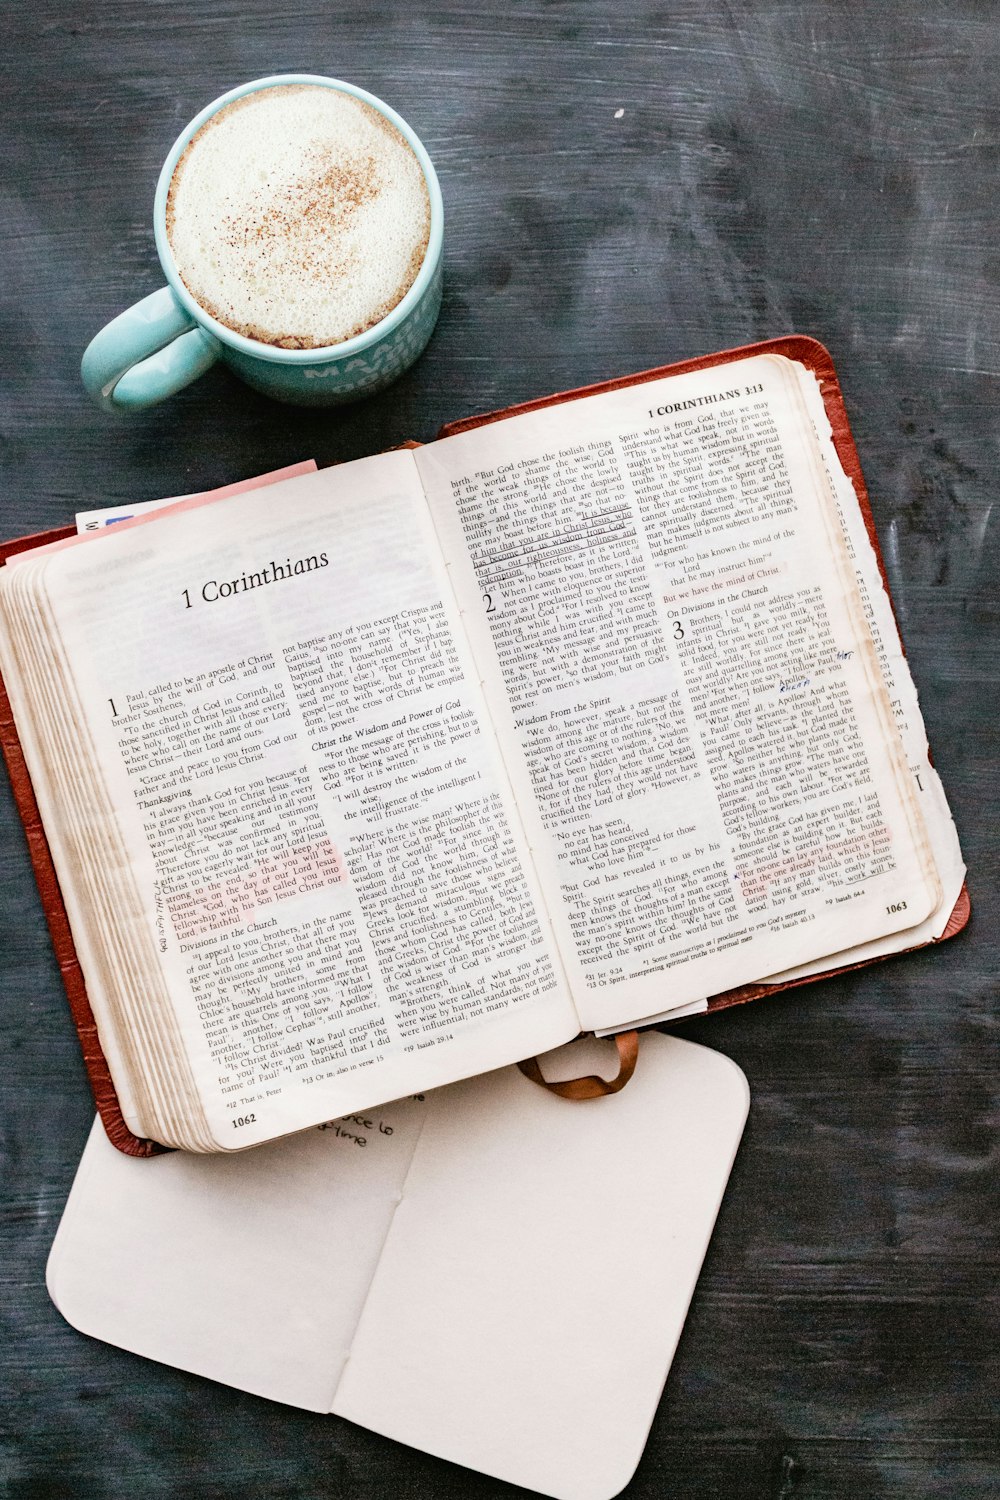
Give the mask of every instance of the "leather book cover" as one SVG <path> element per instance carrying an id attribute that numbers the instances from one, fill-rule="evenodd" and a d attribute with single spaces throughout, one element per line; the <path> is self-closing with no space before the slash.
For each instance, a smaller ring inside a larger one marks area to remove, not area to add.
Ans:
<path id="1" fill-rule="evenodd" d="M 532 400 L 493 412 L 473 416 L 443 425 L 437 436 L 441 438 L 452 436 L 487 424 L 565 402 L 765 354 L 777 354 L 800 363 L 816 375 L 831 428 L 835 448 L 854 489 L 890 603 L 892 596 L 859 458 L 850 429 L 848 415 L 831 356 L 822 343 L 806 335 L 791 335 L 687 360 Z M 882 961 L 879 957 L 833 968 L 806 977 L 770 984 L 750 984 L 709 997 L 707 1009 L 711 1012 Z M 968 888 L 965 883 L 938 943 L 956 935 L 967 925 L 972 911 Z"/>

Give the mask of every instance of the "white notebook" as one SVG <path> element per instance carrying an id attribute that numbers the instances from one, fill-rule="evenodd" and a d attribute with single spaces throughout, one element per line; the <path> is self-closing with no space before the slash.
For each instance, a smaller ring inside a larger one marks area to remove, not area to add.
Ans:
<path id="1" fill-rule="evenodd" d="M 673 1356 L 745 1122 L 749 1098 L 745 1077 L 731 1060 L 700 1046 L 651 1032 L 642 1038 L 636 1075 L 619 1095 L 569 1104 L 507 1068 L 233 1156 L 174 1154 L 138 1161 L 117 1153 L 96 1121 L 48 1262 L 48 1286 L 54 1302 L 73 1327 L 111 1344 L 276 1401 L 347 1418 L 399 1441 L 559 1500 L 607 1500 L 626 1484 L 638 1462 Z M 547 1076 L 570 1076 L 607 1063 L 609 1043 L 581 1042 L 544 1061 Z"/>

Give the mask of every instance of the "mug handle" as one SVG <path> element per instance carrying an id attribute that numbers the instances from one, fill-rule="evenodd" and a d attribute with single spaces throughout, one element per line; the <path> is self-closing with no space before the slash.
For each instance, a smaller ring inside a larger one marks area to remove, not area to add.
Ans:
<path id="1" fill-rule="evenodd" d="M 107 411 L 139 411 L 162 401 L 205 373 L 222 353 L 218 340 L 199 326 L 178 301 L 169 287 L 162 287 L 116 317 L 99 332 L 86 349 L 81 364 L 82 381 L 89 394 Z"/>

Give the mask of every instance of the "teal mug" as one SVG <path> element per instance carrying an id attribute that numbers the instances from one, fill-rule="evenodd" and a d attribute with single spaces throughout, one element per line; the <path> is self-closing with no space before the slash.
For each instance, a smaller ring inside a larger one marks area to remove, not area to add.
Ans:
<path id="1" fill-rule="evenodd" d="M 136 411 L 148 408 L 190 384 L 220 359 L 251 387 L 278 400 L 305 405 L 328 405 L 357 399 L 387 386 L 415 361 L 428 342 L 439 314 L 442 293 L 443 205 L 436 173 L 424 146 L 402 118 L 378 98 L 351 84 L 308 74 L 283 74 L 256 80 L 229 91 L 203 109 L 178 137 L 161 170 L 154 200 L 154 239 L 167 284 L 112 320 L 88 345 L 80 369 L 86 390 L 107 410 Z M 243 336 L 216 320 L 191 295 L 178 274 L 166 232 L 166 206 L 171 180 L 180 156 L 196 132 L 223 106 L 253 91 L 285 84 L 318 84 L 352 95 L 378 110 L 397 128 L 417 156 L 427 183 L 431 209 L 429 243 L 417 276 L 403 298 L 383 319 L 365 331 L 339 343 L 313 349 L 284 349 Z"/>

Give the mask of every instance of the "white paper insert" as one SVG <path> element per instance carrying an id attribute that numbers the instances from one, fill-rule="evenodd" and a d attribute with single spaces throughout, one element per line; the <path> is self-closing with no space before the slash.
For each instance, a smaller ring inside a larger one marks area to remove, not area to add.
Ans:
<path id="1" fill-rule="evenodd" d="M 509 1068 L 233 1157 L 180 1154 L 139 1162 L 115 1152 L 95 1123 L 50 1259 L 47 1284 L 58 1309 L 79 1330 L 118 1346 L 272 1399 L 349 1418 L 390 1437 L 561 1500 L 606 1500 L 625 1485 L 638 1460 L 672 1359 L 744 1125 L 749 1097 L 744 1076 L 727 1057 L 654 1032 L 642 1038 L 636 1075 L 621 1094 L 579 1105 L 557 1098 Z M 565 1076 L 593 1070 L 611 1051 L 592 1041 L 554 1055 Z"/>

